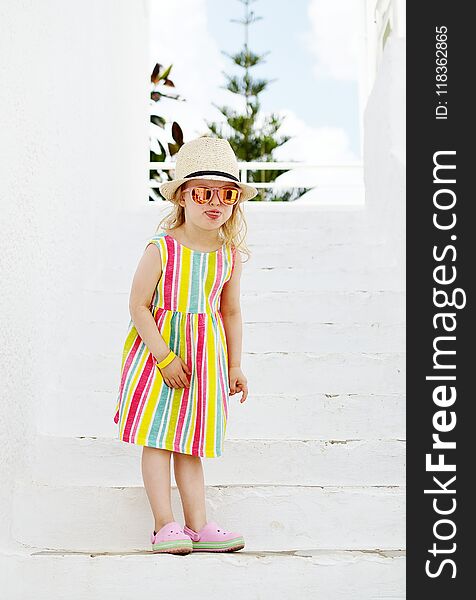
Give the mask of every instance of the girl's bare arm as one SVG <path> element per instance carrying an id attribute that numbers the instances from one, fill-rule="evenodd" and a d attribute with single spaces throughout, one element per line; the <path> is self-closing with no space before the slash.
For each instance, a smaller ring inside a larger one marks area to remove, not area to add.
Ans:
<path id="1" fill-rule="evenodd" d="M 162 268 L 160 252 L 156 245 L 151 243 L 146 248 L 136 270 L 132 283 L 129 304 L 130 315 L 139 335 L 157 361 L 161 362 L 169 353 L 170 349 L 159 330 L 149 307 L 155 289 L 162 275 Z M 159 369 L 167 386 L 174 388 L 189 387 L 189 381 L 186 374 L 191 375 L 191 370 L 179 356 L 175 356 L 172 362 Z"/>
<path id="2" fill-rule="evenodd" d="M 242 318 L 240 302 L 240 282 L 242 270 L 241 254 L 237 250 L 235 264 L 231 278 L 227 281 L 222 290 L 221 299 L 220 311 L 222 315 L 227 340 L 228 358 L 228 367 L 241 367 L 242 341 Z"/>
<path id="3" fill-rule="evenodd" d="M 221 310 L 227 340 L 228 356 L 228 369 L 229 375 L 230 395 L 242 392 L 240 403 L 244 402 L 248 395 L 248 387 L 247 380 L 241 369 L 242 337 L 242 319 L 240 301 L 240 282 L 242 270 L 241 254 L 237 251 L 236 256 L 236 260 L 232 276 L 224 286 L 222 291 L 220 312 Z"/>
<path id="4" fill-rule="evenodd" d="M 162 268 L 160 252 L 156 245 L 151 243 L 146 248 L 143 255 L 140 260 L 133 278 L 129 301 L 129 309 L 132 320 L 141 338 L 159 363 L 171 351 L 160 333 L 150 310 L 150 303 L 156 287 L 162 275 Z"/>

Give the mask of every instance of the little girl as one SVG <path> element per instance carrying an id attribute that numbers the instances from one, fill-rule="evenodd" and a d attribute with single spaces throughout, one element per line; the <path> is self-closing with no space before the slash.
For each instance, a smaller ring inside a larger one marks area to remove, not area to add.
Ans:
<path id="1" fill-rule="evenodd" d="M 241 203 L 257 195 L 257 189 L 240 181 L 237 159 L 229 143 L 221 138 L 200 137 L 182 146 L 177 154 L 175 179 L 160 185 L 161 194 L 173 204 L 172 212 L 162 221 L 167 227 L 149 240 L 134 276 L 129 303 L 131 318 L 123 350 L 119 393 L 114 417 L 120 441 L 142 445 L 142 476 L 155 521 L 155 528 L 151 535 L 152 551 L 185 554 L 195 551 L 234 551 L 244 548 L 244 538 L 240 533 L 228 531 L 214 521 L 207 522 L 205 506 L 205 489 L 201 457 L 218 457 L 222 455 L 227 421 L 229 396 L 242 391 L 241 403 L 248 395 L 247 380 L 241 369 L 242 322 L 240 305 L 241 247 L 247 251 L 242 239 L 245 222 Z M 185 522 L 183 529 L 174 519 L 171 504 L 170 458 L 173 452 L 175 478 L 180 494 Z"/>

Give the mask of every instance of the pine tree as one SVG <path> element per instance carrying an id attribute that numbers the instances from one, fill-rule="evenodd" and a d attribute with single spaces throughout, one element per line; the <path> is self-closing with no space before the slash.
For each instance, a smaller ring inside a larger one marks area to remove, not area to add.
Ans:
<path id="1" fill-rule="evenodd" d="M 241 112 L 230 107 L 213 104 L 222 114 L 225 119 L 225 123 L 205 121 L 211 134 L 228 140 L 240 161 L 258 161 L 269 162 L 273 160 L 273 154 L 274 150 L 289 140 L 290 136 L 278 135 L 278 131 L 282 124 L 282 120 L 277 114 L 261 115 L 259 96 L 273 80 L 252 78 L 251 68 L 265 62 L 264 58 L 269 52 L 259 55 L 249 49 L 249 26 L 262 18 L 250 10 L 250 4 L 257 0 L 238 0 L 244 7 L 244 19 L 232 19 L 230 21 L 244 25 L 245 38 L 243 50 L 233 54 L 223 53 L 231 59 L 234 64 L 243 70 L 240 76 L 223 73 L 227 80 L 227 85 L 222 88 L 244 97 L 244 111 Z M 276 196 L 262 188 L 253 200 L 284 200 L 289 201 L 302 194 L 305 188 L 282 193 Z M 280 170 L 250 171 L 248 175 L 248 182 L 273 182 L 277 176 L 286 171 Z"/>

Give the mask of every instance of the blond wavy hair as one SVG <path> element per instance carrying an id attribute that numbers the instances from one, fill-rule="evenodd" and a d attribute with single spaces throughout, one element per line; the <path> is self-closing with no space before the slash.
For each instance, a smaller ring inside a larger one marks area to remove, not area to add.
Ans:
<path id="1" fill-rule="evenodd" d="M 243 202 L 239 202 L 233 205 L 231 217 L 220 227 L 219 235 L 223 242 L 234 247 L 247 257 L 243 262 L 247 262 L 251 256 L 251 252 L 246 243 L 247 227 L 244 211 L 242 207 Z M 185 208 L 179 204 L 182 187 L 186 184 L 182 184 L 177 189 L 171 202 L 172 206 L 171 210 L 160 221 L 156 231 L 165 230 L 172 230 L 182 225 L 185 221 Z"/>

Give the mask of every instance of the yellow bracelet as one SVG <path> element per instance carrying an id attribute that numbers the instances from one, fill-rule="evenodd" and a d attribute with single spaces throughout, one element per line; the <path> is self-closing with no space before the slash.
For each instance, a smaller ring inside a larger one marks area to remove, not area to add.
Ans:
<path id="1" fill-rule="evenodd" d="M 175 354 L 171 349 L 168 354 L 161 362 L 157 362 L 156 365 L 157 368 L 162 368 L 168 365 L 168 364 L 172 362 L 176 355 Z"/>

